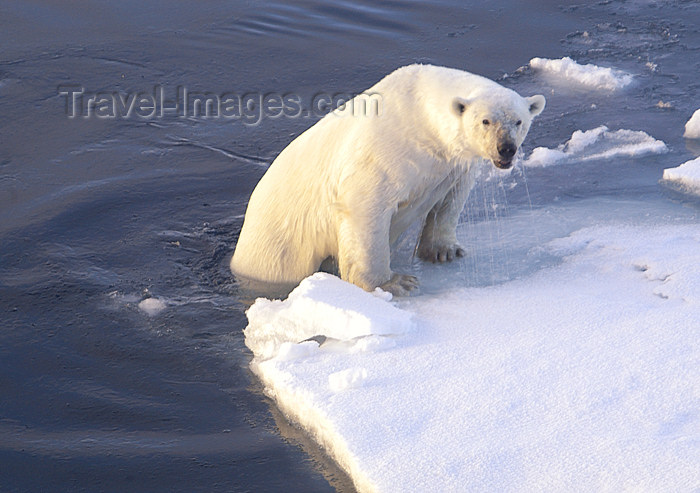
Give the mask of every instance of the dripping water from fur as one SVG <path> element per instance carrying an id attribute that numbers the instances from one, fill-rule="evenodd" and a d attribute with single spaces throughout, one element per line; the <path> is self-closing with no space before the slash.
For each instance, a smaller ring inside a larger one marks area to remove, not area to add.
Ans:
<path id="1" fill-rule="evenodd" d="M 530 193 L 528 183 L 526 170 L 526 166 L 522 165 L 517 168 L 517 169 L 522 179 L 524 186 L 524 188 L 527 199 L 529 215 L 530 220 L 529 223 L 531 227 L 531 232 L 532 236 L 536 239 L 536 244 L 541 244 L 541 239 L 539 230 L 536 226 L 536 222 L 534 220 L 534 212 Z"/>

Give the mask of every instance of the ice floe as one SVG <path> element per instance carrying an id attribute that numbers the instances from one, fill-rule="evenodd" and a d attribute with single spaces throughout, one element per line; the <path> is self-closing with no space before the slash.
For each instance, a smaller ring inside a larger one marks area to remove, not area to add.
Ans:
<path id="1" fill-rule="evenodd" d="M 694 113 L 688 122 L 686 123 L 685 128 L 684 137 L 688 139 L 700 139 L 700 108 L 694 112 Z"/>
<path id="2" fill-rule="evenodd" d="M 547 77 L 557 83 L 568 85 L 572 84 L 590 89 L 614 92 L 628 86 L 633 80 L 633 76 L 621 70 L 589 64 L 582 65 L 568 57 L 557 59 L 535 58 L 530 60 L 530 67 L 534 70 L 542 73 Z"/>
<path id="3" fill-rule="evenodd" d="M 578 162 L 599 159 L 607 159 L 622 156 L 640 156 L 650 154 L 659 154 L 669 152 L 665 142 L 656 139 L 644 132 L 624 129 L 611 130 L 606 126 L 601 126 L 587 131 L 578 130 L 573 133 L 570 140 L 554 149 L 543 147 L 536 147 L 523 163 L 526 166 L 547 166 L 574 161 Z"/>
<path id="4" fill-rule="evenodd" d="M 663 180 L 681 190 L 690 193 L 700 195 L 700 157 L 693 160 L 688 161 L 677 167 L 665 169 L 663 173 Z"/>
<path id="5" fill-rule="evenodd" d="M 248 312 L 246 343 L 254 353 L 252 367 L 282 411 L 315 438 L 352 478 L 360 491 L 394 492 L 531 491 L 689 491 L 700 483 L 700 410 L 698 370 L 700 359 L 700 232 L 696 225 L 640 226 L 613 224 L 582 229 L 539 247 L 560 258 L 560 263 L 518 280 L 483 288 L 460 288 L 388 302 L 329 275 L 319 273 L 304 281 L 285 301 L 258 300 Z"/>

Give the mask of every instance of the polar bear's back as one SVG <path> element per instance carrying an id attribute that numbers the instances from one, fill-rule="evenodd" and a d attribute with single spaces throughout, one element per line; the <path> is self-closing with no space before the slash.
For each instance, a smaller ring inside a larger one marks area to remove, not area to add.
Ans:
<path id="1" fill-rule="evenodd" d="M 231 269 L 237 277 L 268 282 L 296 282 L 313 273 L 326 257 L 334 255 L 336 248 L 334 206 L 337 199 L 337 185 L 344 155 L 350 154 L 347 148 L 351 141 L 352 126 L 346 120 L 327 116 L 292 141 L 275 159 L 257 185 L 250 198 L 241 232 L 231 264 Z"/>
<path id="2" fill-rule="evenodd" d="M 400 68 L 389 74 L 367 91 L 369 93 L 375 92 L 385 96 L 386 107 L 390 111 L 406 105 L 413 105 L 428 106 L 430 110 L 435 111 L 441 107 L 434 105 L 441 101 L 449 101 L 456 95 L 466 98 L 474 97 L 488 92 L 491 98 L 494 92 L 512 92 L 499 84 L 487 78 L 458 69 L 429 65 L 413 64 Z"/>

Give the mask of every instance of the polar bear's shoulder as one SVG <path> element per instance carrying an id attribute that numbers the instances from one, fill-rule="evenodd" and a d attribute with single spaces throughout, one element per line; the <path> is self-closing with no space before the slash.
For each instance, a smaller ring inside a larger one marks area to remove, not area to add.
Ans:
<path id="1" fill-rule="evenodd" d="M 468 98 L 485 98 L 494 103 L 501 101 L 509 102 L 515 99 L 521 99 L 513 91 L 504 87 L 496 82 L 482 76 L 453 68 L 419 64 L 414 64 L 401 67 L 386 76 L 365 93 L 380 94 L 384 103 L 384 107 L 390 110 L 398 110 L 402 115 L 408 112 L 414 115 L 426 112 L 430 113 L 438 108 L 446 108 L 455 97 Z M 422 107 L 423 111 L 413 109 Z"/>
<path id="2" fill-rule="evenodd" d="M 383 78 L 375 87 L 389 89 L 399 88 L 399 92 L 405 92 L 407 88 L 419 86 L 424 89 L 428 90 L 432 87 L 436 89 L 461 91 L 468 90 L 502 88 L 499 84 L 485 77 L 458 69 L 424 64 L 411 64 L 397 69 Z"/>

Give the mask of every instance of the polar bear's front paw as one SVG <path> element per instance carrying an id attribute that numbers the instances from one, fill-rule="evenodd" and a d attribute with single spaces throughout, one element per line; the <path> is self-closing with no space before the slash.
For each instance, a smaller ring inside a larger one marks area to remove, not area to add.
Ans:
<path id="1" fill-rule="evenodd" d="M 393 273 L 391 279 L 379 286 L 383 290 L 391 293 L 395 296 L 407 296 L 418 287 L 419 283 L 417 276 Z"/>
<path id="2" fill-rule="evenodd" d="M 419 246 L 418 255 L 422 260 L 429 261 L 434 263 L 438 262 L 442 263 L 451 261 L 456 258 L 465 256 L 465 251 L 459 243 L 448 245 L 433 245 L 429 247 L 425 246 Z"/>

